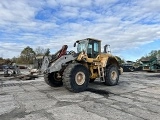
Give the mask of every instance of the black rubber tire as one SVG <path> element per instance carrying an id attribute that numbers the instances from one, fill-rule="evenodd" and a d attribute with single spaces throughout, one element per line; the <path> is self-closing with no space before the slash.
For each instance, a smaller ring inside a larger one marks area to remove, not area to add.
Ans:
<path id="1" fill-rule="evenodd" d="M 59 87 L 63 85 L 62 79 L 61 78 L 57 78 L 57 73 L 56 72 L 52 72 L 54 73 L 44 74 L 44 79 L 47 84 L 52 87 Z"/>
<path id="2" fill-rule="evenodd" d="M 116 65 L 111 65 L 106 68 L 105 77 L 105 84 L 111 86 L 117 85 L 119 80 L 119 74 L 118 69 Z M 116 74 L 117 74 L 116 79 L 113 80 L 111 76 L 114 71 Z"/>
<path id="3" fill-rule="evenodd" d="M 81 64 L 77 63 L 72 63 L 74 64 L 69 64 L 66 68 L 63 73 L 63 80 L 65 87 L 69 90 L 73 92 L 81 92 L 86 90 L 88 86 L 89 82 L 89 72 L 87 68 Z M 76 75 L 78 72 L 82 72 L 85 76 L 84 84 L 83 82 L 82 85 L 79 85 L 77 84 L 75 79 Z"/>

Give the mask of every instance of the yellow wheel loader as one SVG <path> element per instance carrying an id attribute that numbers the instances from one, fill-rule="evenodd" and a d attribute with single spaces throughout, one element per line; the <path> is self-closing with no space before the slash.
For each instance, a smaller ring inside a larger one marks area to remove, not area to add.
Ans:
<path id="1" fill-rule="evenodd" d="M 74 47 L 78 46 L 77 47 L 77 53 L 73 51 L 71 51 L 67 52 L 67 45 L 64 45 L 61 50 L 60 50 L 56 53 L 50 57 L 45 56 L 42 65 L 41 70 L 44 74 L 44 78 L 46 83 L 51 86 L 54 87 L 65 85 L 66 88 L 71 91 L 76 92 L 81 92 L 86 90 L 88 86 L 89 82 L 93 82 L 98 77 L 100 81 L 107 85 L 112 86 L 117 85 L 117 84 L 119 80 L 119 76 L 123 71 L 121 67 L 120 67 L 116 58 L 108 52 L 108 45 L 104 45 L 104 50 L 105 51 L 101 52 L 101 40 L 99 40 L 91 38 L 87 38 L 82 40 L 78 40 L 74 43 Z"/>

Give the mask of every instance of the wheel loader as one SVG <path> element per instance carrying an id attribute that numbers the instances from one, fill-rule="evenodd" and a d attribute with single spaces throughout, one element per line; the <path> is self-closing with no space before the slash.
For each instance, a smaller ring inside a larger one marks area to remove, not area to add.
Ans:
<path id="1" fill-rule="evenodd" d="M 64 85 L 69 90 L 75 92 L 81 92 L 86 90 L 90 82 L 94 82 L 94 81 L 97 77 L 102 82 L 107 85 L 112 86 L 117 85 L 119 80 L 119 76 L 123 71 L 123 70 L 119 65 L 117 59 L 113 55 L 112 56 L 108 50 L 108 45 L 104 45 L 104 50 L 105 51 L 101 52 L 101 40 L 99 40 L 91 38 L 87 38 L 82 40 L 78 40 L 74 43 L 74 47 L 78 46 L 77 47 L 77 52 L 71 51 L 67 52 L 68 45 L 64 45 L 58 52 L 53 55 L 49 57 L 45 56 L 42 65 L 41 70 L 44 74 L 44 78 L 46 83 L 52 87 L 56 87 Z"/>

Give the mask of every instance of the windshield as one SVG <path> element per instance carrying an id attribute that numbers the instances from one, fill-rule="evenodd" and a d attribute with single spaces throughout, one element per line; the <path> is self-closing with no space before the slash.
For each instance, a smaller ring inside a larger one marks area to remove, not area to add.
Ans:
<path id="1" fill-rule="evenodd" d="M 86 53 L 87 53 L 88 41 L 89 40 L 83 40 L 78 42 L 77 51 L 79 53 L 83 51 Z"/>

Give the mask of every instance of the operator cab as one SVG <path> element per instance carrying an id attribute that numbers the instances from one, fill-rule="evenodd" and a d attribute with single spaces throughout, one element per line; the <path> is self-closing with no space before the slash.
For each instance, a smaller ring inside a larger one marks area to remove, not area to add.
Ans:
<path id="1" fill-rule="evenodd" d="M 77 42 L 78 46 L 77 44 L 77 52 L 79 53 L 83 52 L 87 53 L 89 59 L 90 58 L 96 58 L 101 52 L 101 41 L 96 39 L 90 38 L 85 39 L 76 41 L 76 43 L 74 45 L 75 48 Z"/>

